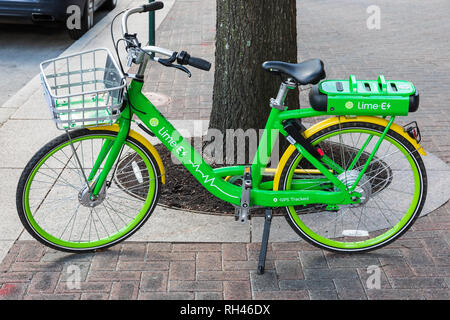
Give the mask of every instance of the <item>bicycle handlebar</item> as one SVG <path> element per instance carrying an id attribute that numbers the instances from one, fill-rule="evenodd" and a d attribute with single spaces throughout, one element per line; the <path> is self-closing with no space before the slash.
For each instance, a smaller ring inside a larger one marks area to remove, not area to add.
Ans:
<path id="1" fill-rule="evenodd" d="M 182 51 L 179 53 L 166 49 L 154 46 L 146 46 L 138 50 L 140 50 L 152 53 L 157 53 L 169 57 L 173 57 L 173 61 L 169 62 L 171 63 L 175 61 L 175 57 L 176 55 L 176 60 L 179 65 L 188 65 L 202 70 L 209 71 L 211 67 L 211 63 L 203 59 L 195 57 L 191 57 L 186 51 Z M 133 35 L 128 34 L 128 30 L 127 23 L 129 16 L 136 13 L 140 13 L 158 10 L 164 8 L 164 3 L 157 1 L 127 10 L 124 14 L 122 18 L 122 32 L 125 39 L 133 39 L 137 43 L 135 34 Z M 154 58 L 155 61 L 159 61 L 161 59 Z M 128 50 L 128 44 L 127 46 L 127 52 Z M 135 61 L 134 59 L 129 61 Z"/>
<path id="2" fill-rule="evenodd" d="M 160 54 L 165 56 L 170 57 L 174 54 L 174 52 L 168 49 L 163 48 L 154 46 L 146 46 L 142 48 L 142 50 L 151 53 L 155 53 Z"/>
<path id="3" fill-rule="evenodd" d="M 155 11 L 163 8 L 164 7 L 164 3 L 159 1 L 157 1 L 149 4 L 145 4 L 142 6 L 144 10 L 142 11 L 144 12 Z"/>
<path id="4" fill-rule="evenodd" d="M 163 8 L 164 6 L 163 2 L 157 1 L 149 4 L 145 4 L 139 7 L 137 7 L 127 10 L 124 14 L 122 20 L 122 31 L 123 35 L 124 35 L 128 34 L 127 21 L 129 16 L 136 13 L 140 13 L 152 11 L 155 11 Z"/>
<path id="5" fill-rule="evenodd" d="M 177 56 L 177 62 L 181 65 L 189 65 L 202 70 L 209 71 L 211 67 L 211 63 L 201 58 L 193 57 L 189 55 L 186 51 L 181 51 Z"/>

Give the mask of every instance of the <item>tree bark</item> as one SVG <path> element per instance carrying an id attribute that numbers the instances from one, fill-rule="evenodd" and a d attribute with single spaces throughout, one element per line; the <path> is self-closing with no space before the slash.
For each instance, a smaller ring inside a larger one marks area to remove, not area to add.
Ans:
<path id="1" fill-rule="evenodd" d="M 297 63 L 296 0 L 275 1 L 271 0 L 217 0 L 216 46 L 215 59 L 215 77 L 213 93 L 213 103 L 209 128 L 219 129 L 225 134 L 226 129 L 263 129 L 270 111 L 269 99 L 276 96 L 281 82 L 280 77 L 269 73 L 261 68 L 261 64 L 266 61 L 275 60 Z M 297 90 L 292 90 L 286 101 L 288 106 L 296 108 L 299 106 L 299 96 Z"/>

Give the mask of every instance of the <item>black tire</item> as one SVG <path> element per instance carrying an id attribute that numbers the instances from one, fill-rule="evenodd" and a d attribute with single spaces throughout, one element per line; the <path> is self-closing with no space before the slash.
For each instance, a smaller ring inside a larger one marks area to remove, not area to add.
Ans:
<path id="1" fill-rule="evenodd" d="M 78 248 L 66 247 L 58 245 L 49 241 L 43 237 L 34 229 L 29 220 L 26 213 L 24 196 L 27 183 L 32 173 L 43 158 L 50 154 L 60 146 L 68 142 L 70 138 L 65 134 L 63 134 L 49 142 L 36 153 L 28 163 L 22 173 L 18 183 L 16 194 L 16 205 L 19 217 L 25 229 L 39 242 L 51 248 L 61 251 L 77 253 L 82 252 L 93 252 L 100 249 L 104 249 L 112 246 L 124 240 L 129 237 L 142 227 L 151 215 L 159 199 L 161 182 L 161 174 L 159 168 L 155 159 L 149 150 L 138 141 L 131 137 L 127 137 L 127 141 L 140 149 L 150 161 L 154 173 L 158 179 L 156 179 L 156 187 L 151 204 L 141 220 L 133 228 L 116 240 L 100 246 L 85 248 Z M 105 135 L 114 137 L 118 134 L 112 131 L 80 129 L 71 132 L 71 139 L 73 140 L 85 136 Z"/>
<path id="2" fill-rule="evenodd" d="M 83 10 L 82 16 L 81 19 L 81 28 L 79 29 L 76 28 L 72 29 L 68 29 L 68 31 L 69 35 L 72 39 L 77 40 L 80 38 L 88 31 L 93 27 L 94 23 L 94 0 L 86 0 Z"/>
<path id="3" fill-rule="evenodd" d="M 416 207 L 414 212 L 407 222 L 400 231 L 394 234 L 389 238 L 375 245 L 363 248 L 356 248 L 346 249 L 329 246 L 321 243 L 306 234 L 295 222 L 289 210 L 289 207 L 285 207 L 285 217 L 287 221 L 292 228 L 298 235 L 309 243 L 319 248 L 333 252 L 346 253 L 366 252 L 380 248 L 394 241 L 404 234 L 413 224 L 419 216 L 423 208 L 426 199 L 427 189 L 427 177 L 425 167 L 419 153 L 410 142 L 393 130 L 389 130 L 387 136 L 394 140 L 409 152 L 418 170 L 421 177 L 421 184 L 420 199 Z M 323 129 L 307 139 L 313 143 L 328 133 L 335 132 L 347 129 L 370 129 L 382 133 L 385 128 L 379 125 L 365 122 L 348 122 L 338 125 L 334 125 Z M 290 157 L 283 169 L 281 176 L 278 190 L 286 190 L 288 173 L 292 170 L 291 166 L 299 154 L 296 149 Z M 323 211 L 325 206 L 310 205 L 311 209 L 306 206 L 304 211 L 311 210 L 316 210 Z"/>
<path id="4" fill-rule="evenodd" d="M 117 3 L 117 0 L 109 0 L 105 1 L 105 2 L 103 6 L 106 10 L 112 10 L 116 7 Z"/>

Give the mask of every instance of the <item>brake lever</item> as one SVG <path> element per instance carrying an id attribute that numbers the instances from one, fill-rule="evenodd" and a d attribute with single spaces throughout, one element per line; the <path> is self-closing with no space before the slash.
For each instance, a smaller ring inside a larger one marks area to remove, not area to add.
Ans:
<path id="1" fill-rule="evenodd" d="M 187 73 L 189 78 L 191 77 L 191 73 L 186 67 L 176 64 L 172 64 L 168 67 L 173 67 L 182 71 L 186 73 Z"/>
<path id="2" fill-rule="evenodd" d="M 158 58 L 154 58 L 154 60 L 167 67 L 172 67 L 180 70 L 186 73 L 187 73 L 189 78 L 191 77 L 191 72 L 185 67 L 177 64 L 173 64 L 173 62 L 175 62 L 177 56 L 177 52 L 174 52 L 172 56 L 170 58 L 166 59 Z"/>
<path id="3" fill-rule="evenodd" d="M 155 60 L 161 64 L 167 67 L 173 66 L 172 65 L 173 63 L 176 59 L 176 52 L 174 52 L 170 58 L 166 59 L 158 58 L 154 58 L 154 60 Z"/>

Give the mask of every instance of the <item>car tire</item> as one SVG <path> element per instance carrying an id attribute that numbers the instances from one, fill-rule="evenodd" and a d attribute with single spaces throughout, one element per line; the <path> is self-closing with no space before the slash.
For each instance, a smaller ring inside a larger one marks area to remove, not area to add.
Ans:
<path id="1" fill-rule="evenodd" d="M 76 28 L 72 29 L 68 29 L 68 31 L 69 35 L 72 39 L 77 40 L 83 36 L 87 31 L 91 29 L 94 24 L 94 0 L 87 0 L 84 7 L 83 13 L 81 19 L 81 28 L 79 29 Z"/>
<path id="2" fill-rule="evenodd" d="M 117 0 L 109 0 L 105 1 L 104 5 L 103 5 L 105 9 L 109 10 L 113 10 L 116 6 L 117 4 Z"/>

